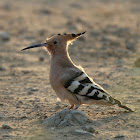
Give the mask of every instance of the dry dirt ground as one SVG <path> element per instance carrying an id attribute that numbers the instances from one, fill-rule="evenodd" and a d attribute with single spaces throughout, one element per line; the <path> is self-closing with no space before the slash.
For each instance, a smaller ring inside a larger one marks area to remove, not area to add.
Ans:
<path id="1" fill-rule="evenodd" d="M 6 139 L 33 140 L 53 140 L 94 139 L 106 140 L 115 139 L 136 140 L 140 139 L 140 1 L 138 0 L 81 0 L 71 0 L 67 1 L 63 0 L 14 0 L 10 1 L 6 0 L 0 0 L 0 128 L 0 140 Z M 64 109 L 69 107 L 65 104 L 57 102 L 57 98 L 49 83 L 49 56 L 44 49 L 40 48 L 22 52 L 20 50 L 30 45 L 44 42 L 46 38 L 58 33 L 76 33 L 87 30 L 86 34 L 75 42 L 69 48 L 70 55 L 75 63 L 82 66 L 89 75 L 98 83 L 102 85 L 105 89 L 109 91 L 112 96 L 120 100 L 126 105 L 136 111 L 132 113 L 127 113 L 122 109 L 115 107 L 109 107 L 97 105 L 86 106 L 81 106 L 79 110 L 83 111 L 92 122 L 87 125 L 94 127 L 93 128 L 99 133 L 94 136 L 80 135 L 73 134 L 70 128 L 53 129 L 53 128 L 44 129 L 42 126 L 42 121 L 46 118 Z M 9 130 L 5 128 L 9 126 Z"/>

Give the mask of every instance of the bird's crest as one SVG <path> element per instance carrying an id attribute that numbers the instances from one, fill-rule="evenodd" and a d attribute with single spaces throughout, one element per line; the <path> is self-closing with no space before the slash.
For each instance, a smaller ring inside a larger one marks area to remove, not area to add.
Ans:
<path id="1" fill-rule="evenodd" d="M 22 52 L 24 50 L 33 48 L 38 47 L 43 47 L 43 46 L 47 47 L 51 44 L 50 43 L 54 42 L 52 43 L 57 44 L 57 41 L 53 41 L 56 40 L 62 40 L 67 42 L 68 44 L 71 43 L 79 37 L 84 34 L 85 34 L 86 31 L 81 33 L 75 34 L 74 33 L 68 34 L 66 33 L 62 34 L 58 34 L 46 39 L 46 43 L 39 44 L 24 48 L 23 50 L 22 48 Z"/>

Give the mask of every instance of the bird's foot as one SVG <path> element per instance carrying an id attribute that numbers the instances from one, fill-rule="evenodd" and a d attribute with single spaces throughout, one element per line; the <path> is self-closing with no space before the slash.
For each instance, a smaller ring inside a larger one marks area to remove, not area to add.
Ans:
<path id="1" fill-rule="evenodd" d="M 70 105 L 72 106 L 68 109 L 70 110 L 73 109 L 74 105 Z"/>

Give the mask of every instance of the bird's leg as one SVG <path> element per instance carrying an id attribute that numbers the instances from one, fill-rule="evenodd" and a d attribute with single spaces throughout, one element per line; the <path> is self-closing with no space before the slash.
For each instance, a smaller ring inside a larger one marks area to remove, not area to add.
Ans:
<path id="1" fill-rule="evenodd" d="M 71 105 L 71 108 L 70 106 L 69 110 L 73 109 L 74 105 L 75 104 Z"/>
<path id="2" fill-rule="evenodd" d="M 72 110 L 77 110 L 78 109 L 80 105 L 76 105 L 76 107 Z"/>

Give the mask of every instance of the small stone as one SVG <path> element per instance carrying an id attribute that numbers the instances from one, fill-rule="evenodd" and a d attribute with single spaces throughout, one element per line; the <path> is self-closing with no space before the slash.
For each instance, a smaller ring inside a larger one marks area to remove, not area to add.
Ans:
<path id="1" fill-rule="evenodd" d="M 31 91 L 27 91 L 29 92 L 26 94 L 30 95 L 35 94 Z"/>
<path id="2" fill-rule="evenodd" d="M 41 61 L 41 62 L 45 60 L 44 57 L 39 57 L 39 61 Z"/>
<path id="3" fill-rule="evenodd" d="M 126 137 L 123 135 L 118 135 L 114 137 L 115 139 L 118 138 L 118 139 Z"/>
<path id="4" fill-rule="evenodd" d="M 34 108 L 36 108 L 36 109 L 41 107 L 37 104 L 35 104 Z"/>
<path id="5" fill-rule="evenodd" d="M 10 36 L 8 32 L 4 32 L 0 31 L 0 40 L 3 41 L 9 41 L 10 40 Z"/>
<path id="6" fill-rule="evenodd" d="M 32 88 L 28 88 L 28 90 L 33 91 L 38 91 L 38 89 L 34 88 L 30 87 Z"/>
<path id="7" fill-rule="evenodd" d="M 27 70 L 22 70 L 23 75 L 24 74 L 27 74 L 31 72 Z"/>
<path id="8" fill-rule="evenodd" d="M 46 33 L 46 29 L 41 29 L 39 32 L 40 37 L 41 36 L 44 36 Z"/>
<path id="9" fill-rule="evenodd" d="M 85 126 L 81 128 L 83 129 L 83 130 L 91 133 L 98 134 L 98 130 L 97 132 L 93 127 L 89 126 Z"/>
<path id="10" fill-rule="evenodd" d="M 6 68 L 4 66 L 0 65 L 0 71 L 6 71 Z"/>
<path id="11" fill-rule="evenodd" d="M 3 124 L 2 127 L 2 129 L 12 129 L 9 125 Z"/>
<path id="12" fill-rule="evenodd" d="M 12 135 L 3 135 L 3 139 L 4 138 L 14 137 Z"/>
<path id="13" fill-rule="evenodd" d="M 4 104 L 2 103 L 0 103 L 0 106 L 4 106 Z"/>
<path id="14" fill-rule="evenodd" d="M 135 43 L 130 42 L 126 42 L 126 47 L 128 50 L 135 51 L 136 50 L 136 46 Z"/>
<path id="15" fill-rule="evenodd" d="M 138 99 L 137 102 L 140 102 L 140 99 Z"/>
<path id="16" fill-rule="evenodd" d="M 41 8 L 40 13 L 47 15 L 45 14 L 52 14 L 53 12 L 51 10 L 47 9 L 42 9 Z"/>
<path id="17" fill-rule="evenodd" d="M 86 126 L 86 131 L 87 131 L 91 133 L 95 133 L 95 129 L 91 127 Z"/>
<path id="18" fill-rule="evenodd" d="M 22 116 L 22 117 L 19 118 L 21 119 L 26 119 L 27 117 L 26 116 Z"/>

